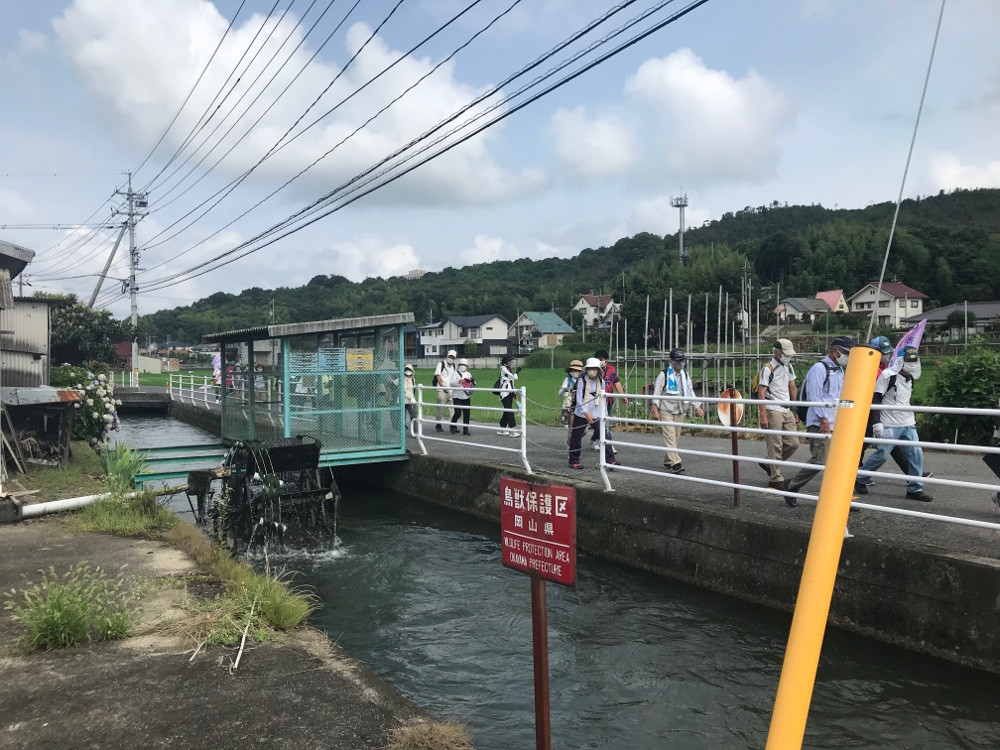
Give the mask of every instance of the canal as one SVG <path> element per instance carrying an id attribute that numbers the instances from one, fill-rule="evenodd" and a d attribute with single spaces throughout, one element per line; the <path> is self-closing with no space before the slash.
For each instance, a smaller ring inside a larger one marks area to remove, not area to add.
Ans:
<path id="1" fill-rule="evenodd" d="M 534 747 L 529 583 L 525 576 L 501 567 L 498 526 L 395 494 L 350 491 L 340 506 L 340 545 L 335 548 L 297 551 L 271 557 L 271 563 L 296 572 L 296 583 L 313 589 L 322 604 L 312 623 L 435 717 L 467 723 L 480 750 Z M 553 742 L 557 748 L 760 748 L 764 747 L 790 616 L 581 554 L 577 589 L 548 585 Z M 944 750 L 1000 747 L 1000 678 L 831 629 L 826 637 L 805 744 L 809 748 Z M 211 442 L 211 436 L 181 423 L 162 419 L 142 426 L 129 419 L 120 437 L 141 446 Z"/>

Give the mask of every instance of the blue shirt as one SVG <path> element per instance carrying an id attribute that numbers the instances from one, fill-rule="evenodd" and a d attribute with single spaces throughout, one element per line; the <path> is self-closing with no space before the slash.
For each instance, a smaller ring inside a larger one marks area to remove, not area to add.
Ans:
<path id="1" fill-rule="evenodd" d="M 827 356 L 811 367 L 805 379 L 806 400 L 810 402 L 821 402 L 839 401 L 844 381 L 844 372 L 842 368 Z M 832 431 L 835 423 L 836 409 L 825 407 L 808 407 L 806 427 L 814 426 L 819 427 L 821 419 L 826 418 Z M 827 373 L 830 377 L 827 382 Z"/>

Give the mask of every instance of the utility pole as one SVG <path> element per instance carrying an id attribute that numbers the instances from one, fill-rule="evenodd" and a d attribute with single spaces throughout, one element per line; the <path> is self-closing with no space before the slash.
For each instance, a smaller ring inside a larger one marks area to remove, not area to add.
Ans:
<path id="1" fill-rule="evenodd" d="M 130 272 L 128 287 L 130 295 L 131 315 L 131 324 L 134 331 L 137 326 L 138 318 L 138 285 L 136 279 L 138 268 L 139 254 L 135 244 L 135 228 L 138 218 L 146 215 L 145 210 L 148 205 L 148 192 L 137 193 L 132 190 L 131 172 L 128 172 L 128 188 L 126 192 L 116 191 L 116 194 L 125 196 L 128 204 L 126 225 L 129 231 L 130 265 Z M 131 351 L 131 366 L 133 370 L 138 366 L 138 340 L 133 336 Z"/>
<path id="2" fill-rule="evenodd" d="M 684 218 L 685 208 L 689 205 L 687 195 L 685 194 L 682 196 L 670 198 L 671 206 L 679 209 L 680 222 L 679 225 L 679 257 L 681 265 L 685 265 L 686 257 L 684 245 L 684 239 L 685 225 Z"/>

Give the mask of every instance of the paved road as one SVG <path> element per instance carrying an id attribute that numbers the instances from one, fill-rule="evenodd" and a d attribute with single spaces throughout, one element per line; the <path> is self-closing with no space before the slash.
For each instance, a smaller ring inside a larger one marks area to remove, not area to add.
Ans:
<path id="1" fill-rule="evenodd" d="M 732 489 L 693 482 L 673 475 L 653 476 L 618 469 L 610 474 L 614 489 L 633 494 L 669 497 L 765 518 L 811 524 L 815 503 L 801 499 L 797 508 L 789 508 L 781 496 L 743 491 L 740 509 L 733 509 Z M 1000 559 L 1000 531 L 963 526 L 939 521 L 895 515 L 867 509 L 850 514 L 849 529 L 853 535 L 931 547 L 945 551 Z M 1000 512 L 986 491 L 926 484 L 924 489 L 935 497 L 933 503 L 905 500 L 905 483 L 878 478 L 868 495 L 856 499 L 863 503 L 1000 524 Z M 534 470 L 553 478 L 603 485 L 597 466 L 598 453 L 585 447 L 582 470 L 569 470 L 564 429 L 528 425 L 528 456 Z M 521 468 L 517 454 L 492 452 L 488 446 L 517 447 L 518 440 L 497 435 L 495 427 L 473 426 L 471 437 L 434 434 L 432 426 L 425 434 L 463 441 L 461 445 L 425 440 L 429 454 L 481 459 Z M 994 484 L 1000 484 L 978 455 L 935 451 L 925 453 L 925 470 L 933 471 L 936 477 Z M 732 460 L 690 456 L 683 458 L 688 476 L 732 482 Z M 624 466 L 662 471 L 663 451 L 619 445 L 618 459 Z M 730 454 L 730 439 L 683 436 L 679 447 Z M 768 478 L 756 463 L 740 463 L 741 483 L 765 487 Z M 616 433 L 620 441 L 663 447 L 658 433 Z M 766 457 L 766 450 L 762 441 L 740 440 L 740 455 Z M 802 445 L 792 460 L 806 462 L 809 457 L 808 447 Z M 818 493 L 822 476 L 817 476 L 802 492 Z M 882 471 L 899 475 L 898 469 L 890 459 Z M 421 451 L 415 439 L 408 437 L 408 447 L 416 453 Z M 472 441 L 486 446 L 473 446 Z"/>

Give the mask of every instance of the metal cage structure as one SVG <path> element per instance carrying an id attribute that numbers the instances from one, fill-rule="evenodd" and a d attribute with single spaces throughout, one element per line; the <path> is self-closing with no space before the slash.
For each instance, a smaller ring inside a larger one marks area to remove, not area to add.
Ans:
<path id="1" fill-rule="evenodd" d="M 403 327 L 415 319 L 412 313 L 396 314 L 266 326 L 206 335 L 202 341 L 220 345 L 222 371 L 215 386 L 222 416 L 222 439 L 224 444 L 270 442 L 296 437 L 309 438 L 321 445 L 320 467 L 405 459 L 405 406 L 402 392 L 403 374 Z"/>

